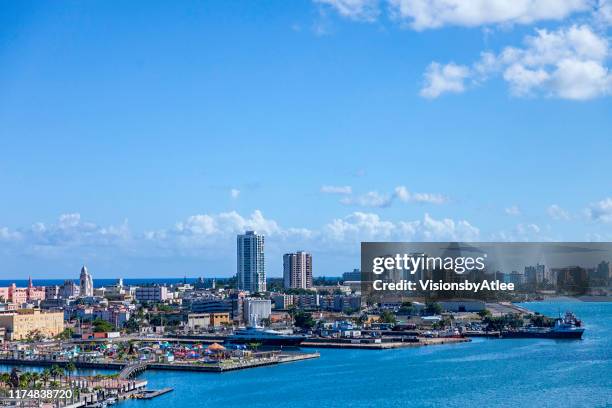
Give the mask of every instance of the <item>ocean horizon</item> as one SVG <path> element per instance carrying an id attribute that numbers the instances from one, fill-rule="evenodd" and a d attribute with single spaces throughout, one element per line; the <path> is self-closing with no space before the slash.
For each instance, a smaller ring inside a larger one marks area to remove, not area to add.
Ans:
<path id="1" fill-rule="evenodd" d="M 194 283 L 200 278 L 196 277 L 177 278 L 169 277 L 167 278 L 123 278 L 124 285 L 129 286 L 136 286 L 146 284 L 176 284 L 185 282 L 188 283 Z M 33 286 L 44 286 L 61 285 L 67 280 L 71 280 L 78 284 L 79 280 L 78 278 L 54 279 L 32 279 Z M 0 279 L 0 287 L 6 287 L 15 283 L 17 287 L 27 287 L 28 283 L 28 279 Z M 98 279 L 94 278 L 93 283 L 95 288 L 117 284 L 118 278 L 102 278 Z M 207 277 L 203 279 L 207 282 L 213 279 L 220 283 L 232 278 L 230 277 Z M 339 277 L 324 276 L 315 278 L 323 278 L 327 280 L 334 281 L 341 278 Z M 282 279 L 282 277 L 268 277 L 267 280 Z"/>

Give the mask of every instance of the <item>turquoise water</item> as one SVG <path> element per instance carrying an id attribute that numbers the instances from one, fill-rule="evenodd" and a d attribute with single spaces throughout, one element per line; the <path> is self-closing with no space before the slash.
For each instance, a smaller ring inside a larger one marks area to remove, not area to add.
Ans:
<path id="1" fill-rule="evenodd" d="M 597 407 L 612 406 L 612 303 L 531 303 L 527 307 L 553 316 L 559 310 L 572 309 L 585 323 L 587 330 L 584 340 L 563 342 L 535 339 L 497 340 L 477 339 L 470 343 L 395 350 L 322 350 L 320 359 L 270 367 L 220 374 L 148 372 L 143 376 L 149 380 L 150 388 L 175 387 L 174 392 L 150 401 L 129 401 L 120 405 L 125 408 L 188 407 L 336 407 L 340 406 L 361 407 L 464 407 L 478 405 L 485 407 Z"/>
<path id="2" fill-rule="evenodd" d="M 537 303 L 525 304 L 531 309 L 553 316 L 560 310 L 572 310 L 584 321 L 587 331 L 582 341 L 558 341 L 534 339 L 499 340 L 477 339 L 470 343 L 394 350 L 322 350 L 320 359 L 221 374 L 162 372 L 150 371 L 142 376 L 149 380 L 150 388 L 174 387 L 176 391 L 149 401 L 128 401 L 118 406 L 125 408 L 192 407 L 351 407 L 564 407 L 612 407 L 612 303 Z"/>

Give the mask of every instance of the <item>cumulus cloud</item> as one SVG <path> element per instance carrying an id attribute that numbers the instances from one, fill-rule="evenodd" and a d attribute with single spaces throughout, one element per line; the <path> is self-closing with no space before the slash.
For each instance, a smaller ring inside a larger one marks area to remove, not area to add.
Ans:
<path id="1" fill-rule="evenodd" d="M 602 222 L 607 223 L 612 222 L 612 198 L 608 197 L 598 202 L 591 204 L 585 211 L 588 218 L 593 221 Z"/>
<path id="2" fill-rule="evenodd" d="M 100 226 L 94 223 L 82 220 L 80 213 L 61 214 L 55 223 L 36 222 L 29 227 L 12 230 L 6 227 L 0 227 L 0 241 L 5 242 L 5 249 L 17 250 L 19 254 L 26 256 L 54 257 L 79 250 L 84 253 L 96 253 L 100 255 L 104 253 L 106 249 L 114 247 L 122 247 L 131 242 L 132 236 L 127 221 L 117 225 Z"/>
<path id="3" fill-rule="evenodd" d="M 441 204 L 447 201 L 446 197 L 440 194 L 434 193 L 413 193 L 408 190 L 405 186 L 397 186 L 394 191 L 394 196 L 403 202 L 427 203 L 432 204 Z"/>
<path id="4" fill-rule="evenodd" d="M 344 195 L 353 193 L 352 192 L 352 187 L 347 185 L 348 186 L 339 186 L 325 185 L 321 187 L 320 192 L 328 194 L 340 194 Z"/>
<path id="5" fill-rule="evenodd" d="M 379 9 L 379 0 L 313 0 L 317 3 L 331 8 L 337 12 L 342 16 L 357 21 L 375 21 L 380 12 Z"/>
<path id="6" fill-rule="evenodd" d="M 373 213 L 355 212 L 345 217 L 335 219 L 324 227 L 323 234 L 325 239 L 344 242 L 405 240 L 434 241 L 472 241 L 478 239 L 480 232 L 478 228 L 463 220 L 454 220 L 449 218 L 435 219 L 426 213 L 422 220 L 406 221 L 395 222 L 381 219 L 379 215 Z"/>
<path id="7" fill-rule="evenodd" d="M 3 252 L 42 258 L 58 257 L 85 259 L 101 258 L 116 259 L 119 255 L 148 258 L 158 258 L 179 256 L 200 257 L 228 257 L 235 253 L 235 236 L 247 230 L 254 230 L 265 235 L 267 248 L 273 256 L 291 248 L 305 248 L 322 251 L 332 251 L 339 256 L 357 251 L 361 241 L 408 240 L 420 241 L 477 240 L 480 235 L 479 229 L 467 221 L 448 218 L 437 219 L 426 213 L 421 220 L 384 220 L 376 213 L 354 212 L 344 217 L 336 218 L 316 229 L 282 226 L 275 220 L 265 217 L 261 211 L 255 210 L 249 215 L 242 215 L 234 211 L 217 213 L 191 215 L 167 228 L 137 233 L 131 232 L 126 222 L 116 226 L 100 226 L 91 222 L 84 221 L 78 213 L 64 214 L 55 223 L 36 223 L 26 229 L 12 230 L 5 227 L 0 227 L 0 240 Z"/>
<path id="8" fill-rule="evenodd" d="M 503 209 L 506 215 L 515 216 L 521 215 L 521 211 L 519 207 L 515 205 Z"/>
<path id="9" fill-rule="evenodd" d="M 612 91 L 612 76 L 607 65 L 611 52 L 608 39 L 588 25 L 573 25 L 552 31 L 541 29 L 535 30 L 535 34 L 526 36 L 523 41 L 524 47 L 506 47 L 498 54 L 487 52 L 481 53 L 481 58 L 470 67 L 462 66 L 462 74 L 452 86 L 445 86 L 444 79 L 439 80 L 442 86 L 430 86 L 428 80 L 420 94 L 425 97 L 434 98 L 445 92 L 461 92 L 465 89 L 467 80 L 470 85 L 481 84 L 492 76 L 499 75 L 507 82 L 513 95 L 518 97 L 533 96 L 543 96 L 574 100 L 586 100 L 609 95 Z M 424 74 L 426 78 L 432 76 L 432 66 L 436 67 L 433 76 L 444 78 L 439 63 L 434 62 L 429 66 Z"/>
<path id="10" fill-rule="evenodd" d="M 472 27 L 494 25 L 529 24 L 540 21 L 555 20 L 562 20 L 573 14 L 590 11 L 598 14 L 602 14 L 603 18 L 609 18 L 608 0 L 599 0 L 599 4 L 594 6 L 593 0 L 429 0 L 314 0 L 315 3 L 324 5 L 334 10 L 341 16 L 352 20 L 372 22 L 377 20 L 381 14 L 381 10 L 387 10 L 389 19 L 399 22 L 402 26 L 411 28 L 418 31 L 453 26 Z"/>
<path id="11" fill-rule="evenodd" d="M 595 12 L 595 21 L 598 26 L 605 27 L 612 25 L 612 0 L 598 0 Z"/>
<path id="12" fill-rule="evenodd" d="M 340 202 L 346 205 L 356 205 L 366 207 L 373 207 L 382 208 L 390 206 L 394 201 L 398 200 L 405 203 L 416 203 L 439 204 L 445 203 L 448 199 L 444 196 L 436 193 L 425 193 L 411 192 L 404 186 L 397 186 L 391 194 L 381 193 L 375 191 L 371 191 L 361 195 L 348 197 L 344 197 Z"/>
<path id="13" fill-rule="evenodd" d="M 591 9 L 591 2 L 587 0 L 472 0 L 468 1 L 460 0 L 389 0 L 392 16 L 401 21 L 406 23 L 415 30 L 433 29 L 451 25 L 456 26 L 473 27 L 485 25 L 506 24 L 529 24 L 544 20 L 561 20 L 574 13 L 586 11 Z"/>
<path id="14" fill-rule="evenodd" d="M 235 199 L 238 198 L 241 192 L 239 189 L 233 188 L 230 191 L 230 196 Z"/>
<path id="15" fill-rule="evenodd" d="M 420 96 L 430 99 L 436 98 L 444 93 L 462 93 L 465 89 L 465 81 L 470 75 L 470 69 L 465 66 L 452 63 L 442 65 L 436 62 L 432 62 L 427 68 L 424 74 L 424 84 L 420 92 Z"/>
<path id="16" fill-rule="evenodd" d="M 558 205 L 556 204 L 551 204 L 547 209 L 547 213 L 552 219 L 557 220 L 569 220 L 570 216 L 568 212 Z"/>

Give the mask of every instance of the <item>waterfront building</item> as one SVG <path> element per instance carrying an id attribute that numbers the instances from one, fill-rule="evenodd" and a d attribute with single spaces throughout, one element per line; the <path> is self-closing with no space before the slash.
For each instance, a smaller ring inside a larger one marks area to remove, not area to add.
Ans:
<path id="1" fill-rule="evenodd" d="M 251 325 L 256 324 L 260 324 L 262 319 L 268 319 L 271 314 L 271 301 L 268 299 L 260 299 L 248 298 L 244 300 L 244 319 L 247 323 Z"/>
<path id="2" fill-rule="evenodd" d="M 451 312 L 477 312 L 485 310 L 485 302 L 480 300 L 460 299 L 454 300 L 442 300 L 437 302 L 442 308 L 443 310 Z"/>
<path id="3" fill-rule="evenodd" d="M 237 235 L 237 272 L 238 288 L 242 290 L 246 290 L 253 293 L 266 291 L 265 260 L 264 253 L 264 236 L 256 233 L 255 231 L 246 231 L 245 234 Z"/>
<path id="4" fill-rule="evenodd" d="M 166 286 L 150 286 L 146 287 L 137 287 L 135 290 L 135 297 L 137 301 L 142 302 L 152 302 L 156 303 L 163 302 L 168 299 L 168 291 Z"/>
<path id="5" fill-rule="evenodd" d="M 0 313 L 0 328 L 4 328 L 6 333 L 5 337 L 9 340 L 21 340 L 35 334 L 39 334 L 45 337 L 53 337 L 61 333 L 64 329 L 64 312 L 42 312 L 37 309 L 21 309 L 16 311 Z"/>
<path id="6" fill-rule="evenodd" d="M 80 276 L 80 296 L 93 296 L 94 292 L 93 280 L 91 275 L 84 264 L 81 269 Z"/>
<path id="7" fill-rule="evenodd" d="M 191 330 L 196 331 L 199 329 L 204 329 L 212 327 L 216 328 L 231 323 L 230 316 L 229 312 L 222 312 L 218 313 L 194 313 L 188 314 L 188 318 L 187 325 Z"/>
<path id="8" fill-rule="evenodd" d="M 234 292 L 230 294 L 229 298 L 231 303 L 231 316 L 232 320 L 238 323 L 242 323 L 244 315 L 244 301 L 246 297 L 246 293 L 242 291 L 237 291 L 239 292 Z"/>
<path id="9" fill-rule="evenodd" d="M 299 251 L 295 253 L 288 253 L 283 255 L 283 272 L 284 286 L 286 289 L 293 288 L 307 289 L 312 287 L 312 254 L 303 251 Z"/>

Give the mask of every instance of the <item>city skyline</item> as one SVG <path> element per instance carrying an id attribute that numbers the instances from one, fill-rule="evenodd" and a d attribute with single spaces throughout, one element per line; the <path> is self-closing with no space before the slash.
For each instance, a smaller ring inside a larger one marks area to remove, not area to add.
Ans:
<path id="1" fill-rule="evenodd" d="M 282 277 L 282 254 L 304 249 L 316 258 L 315 276 L 340 274 L 358 266 L 360 241 L 612 241 L 612 194 L 608 181 L 611 140 L 610 7 L 606 2 L 560 1 L 558 6 L 533 7 L 532 2 L 487 9 L 474 14 L 459 6 L 437 14 L 436 0 L 416 10 L 400 2 L 319 0 L 290 2 L 272 1 L 264 7 L 253 3 L 149 2 L 145 10 L 137 5 L 96 1 L 72 4 L 9 2 L 0 16 L 0 138 L 3 147 L 0 153 L 0 275 L 9 279 L 24 276 L 61 278 L 86 262 L 100 277 L 135 277 L 230 276 L 235 274 L 235 235 L 253 229 L 266 235 L 267 276 Z"/>

